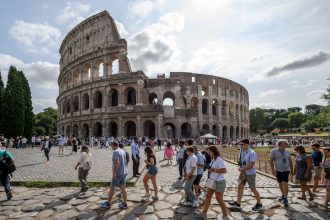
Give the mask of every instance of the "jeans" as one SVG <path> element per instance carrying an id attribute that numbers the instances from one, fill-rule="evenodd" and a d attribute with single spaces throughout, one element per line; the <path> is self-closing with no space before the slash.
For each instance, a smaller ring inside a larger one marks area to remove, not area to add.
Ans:
<path id="1" fill-rule="evenodd" d="M 186 180 L 184 187 L 185 193 L 186 201 L 193 203 L 197 198 L 193 192 L 192 187 L 193 187 L 193 183 L 196 177 L 196 175 L 195 175 L 190 178 L 191 179 Z"/>
<path id="2" fill-rule="evenodd" d="M 137 158 L 135 161 L 132 155 L 133 167 L 133 175 L 137 175 L 138 174 L 140 162 L 139 163 L 140 158 L 137 154 L 136 158 Z"/>
<path id="3" fill-rule="evenodd" d="M 178 161 L 179 174 L 182 179 L 183 174 L 184 164 L 183 163 L 183 159 L 179 158 Z"/>
<path id="4" fill-rule="evenodd" d="M 81 188 L 84 189 L 88 188 L 87 179 L 88 173 L 89 172 L 85 170 L 81 167 L 79 167 L 78 172 L 78 180 L 79 178 Z"/>
<path id="5" fill-rule="evenodd" d="M 7 174 L 0 173 L 0 177 L 1 183 L 4 187 L 6 193 L 7 193 L 11 192 L 9 179 L 9 175 Z"/>
<path id="6" fill-rule="evenodd" d="M 47 159 L 48 162 L 49 160 L 49 149 L 45 148 L 44 151 L 44 153 Z"/>

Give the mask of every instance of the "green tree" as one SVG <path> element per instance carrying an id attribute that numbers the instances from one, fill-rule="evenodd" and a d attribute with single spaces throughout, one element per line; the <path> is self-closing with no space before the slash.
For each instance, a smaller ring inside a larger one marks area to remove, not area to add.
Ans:
<path id="1" fill-rule="evenodd" d="M 289 123 L 288 119 L 284 118 L 277 118 L 271 123 L 270 127 L 273 128 L 285 129 L 289 127 Z"/>
<path id="2" fill-rule="evenodd" d="M 1 71 L 0 73 L 0 133 L 3 133 L 3 121 L 2 123 L 3 116 L 2 105 L 3 101 L 4 89 L 4 84 L 2 78 Z"/>
<path id="3" fill-rule="evenodd" d="M 11 66 L 9 70 L 8 76 L 7 85 L 4 91 L 2 107 L 3 117 L 2 121 L 3 131 L 6 137 L 15 137 L 23 134 L 24 124 L 24 97 L 23 93 L 22 84 L 16 68 Z"/>
<path id="4" fill-rule="evenodd" d="M 35 115 L 33 120 L 34 122 L 34 134 L 38 135 L 42 135 L 47 134 L 52 135 L 56 134 L 56 128 L 57 114 L 57 110 L 53 108 L 46 108 L 41 112 Z"/>
<path id="5" fill-rule="evenodd" d="M 303 109 L 299 107 L 291 107 L 287 109 L 289 110 L 287 111 L 292 112 L 299 112 Z"/>
<path id="6" fill-rule="evenodd" d="M 308 120 L 304 123 L 303 127 L 304 127 L 306 131 L 314 131 L 314 128 L 318 128 L 319 127 L 317 121 L 313 120 Z"/>
<path id="7" fill-rule="evenodd" d="M 309 104 L 311 105 L 306 105 L 305 108 L 305 114 L 311 116 L 315 116 L 319 114 L 322 106 L 321 105 L 313 104 Z"/>
<path id="8" fill-rule="evenodd" d="M 290 125 L 292 128 L 296 128 L 300 127 L 300 126 L 304 121 L 304 114 L 303 114 L 300 112 L 291 112 L 288 116 L 288 118 Z"/>
<path id="9" fill-rule="evenodd" d="M 264 127 L 265 119 L 265 115 L 263 110 L 259 108 L 255 108 L 257 109 L 251 109 L 250 112 L 250 124 L 251 130 L 256 132 L 258 129 L 262 129 Z"/>

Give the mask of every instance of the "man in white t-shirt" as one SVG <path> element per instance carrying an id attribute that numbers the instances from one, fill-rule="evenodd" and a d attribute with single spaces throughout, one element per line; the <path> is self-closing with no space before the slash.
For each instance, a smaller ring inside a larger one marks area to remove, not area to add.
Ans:
<path id="1" fill-rule="evenodd" d="M 186 167 L 185 174 L 185 184 L 184 188 L 185 192 L 185 200 L 180 203 L 180 204 L 184 206 L 188 206 L 199 207 L 199 203 L 198 199 L 193 192 L 192 187 L 193 187 L 193 183 L 197 175 L 197 158 L 195 154 L 194 153 L 194 147 L 190 146 L 186 148 L 186 151 L 188 155 L 188 159 L 186 160 L 185 167 Z"/>

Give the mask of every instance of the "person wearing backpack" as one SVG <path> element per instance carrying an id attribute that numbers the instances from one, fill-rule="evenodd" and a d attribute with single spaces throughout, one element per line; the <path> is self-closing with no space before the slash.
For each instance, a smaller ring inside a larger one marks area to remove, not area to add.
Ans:
<path id="1" fill-rule="evenodd" d="M 87 177 L 92 165 L 92 156 L 90 152 L 89 154 L 89 148 L 85 145 L 83 145 L 81 149 L 79 160 L 77 163 L 75 167 L 75 171 L 76 170 L 78 169 L 78 178 L 80 182 L 81 190 L 81 192 L 86 192 L 89 188 L 87 182 Z M 79 169 L 78 168 L 79 166 Z"/>
<path id="2" fill-rule="evenodd" d="M 323 148 L 324 160 L 324 161 L 322 165 L 323 169 L 324 180 L 324 184 L 326 187 L 326 197 L 324 205 L 325 208 L 328 209 L 328 205 L 330 201 L 330 149 L 328 146 L 327 148 Z"/>
<path id="3" fill-rule="evenodd" d="M 0 151 L 0 179 L 1 183 L 4 187 L 6 193 L 7 199 L 8 200 L 9 200 L 13 197 L 12 196 L 10 185 L 9 176 L 13 170 L 12 170 L 10 166 L 8 171 L 8 165 L 14 165 L 13 161 L 13 157 L 11 153 L 8 150 L 4 149 L 1 146 Z"/>

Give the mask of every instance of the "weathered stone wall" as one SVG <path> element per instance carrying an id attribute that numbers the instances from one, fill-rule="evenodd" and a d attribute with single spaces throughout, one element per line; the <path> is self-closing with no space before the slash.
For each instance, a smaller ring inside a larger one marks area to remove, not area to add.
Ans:
<path id="1" fill-rule="evenodd" d="M 209 75 L 181 72 L 171 72 L 169 78 L 161 75 L 154 79 L 149 79 L 142 71 L 132 72 L 127 54 L 127 45 L 125 39 L 121 39 L 113 19 L 104 11 L 89 18 L 82 22 L 69 32 L 63 41 L 60 50 L 61 57 L 60 64 L 60 73 L 58 81 L 60 93 L 57 99 L 58 107 L 58 133 L 69 136 L 73 135 L 82 137 L 93 136 L 138 136 L 161 137 L 197 137 L 202 134 L 209 132 L 225 138 L 238 138 L 247 137 L 249 132 L 249 99 L 247 90 L 239 84 L 227 79 Z M 164 106 L 163 102 L 167 97 L 173 100 L 173 106 Z"/>

